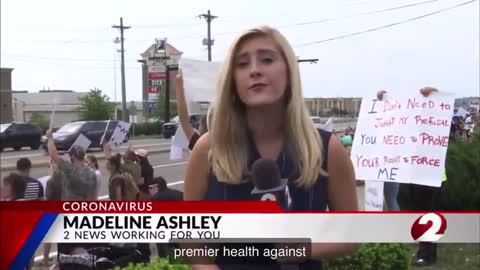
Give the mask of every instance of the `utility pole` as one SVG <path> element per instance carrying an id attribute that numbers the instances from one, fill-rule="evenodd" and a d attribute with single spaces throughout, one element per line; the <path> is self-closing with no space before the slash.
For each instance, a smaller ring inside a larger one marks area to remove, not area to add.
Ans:
<path id="1" fill-rule="evenodd" d="M 207 37 L 206 41 L 204 38 L 203 43 L 203 45 L 206 45 L 208 50 L 208 61 L 211 62 L 211 46 L 212 46 L 214 42 L 215 41 L 211 39 L 211 23 L 213 20 L 214 19 L 219 17 L 217 16 L 211 15 L 210 10 L 209 11 L 208 9 L 207 14 L 201 14 L 200 13 L 199 18 L 205 18 L 205 19 L 207 22 Z"/>
<path id="2" fill-rule="evenodd" d="M 126 122 L 129 122 L 129 115 L 127 114 L 126 95 L 125 74 L 124 47 L 124 30 L 129 29 L 132 27 L 130 26 L 124 26 L 123 23 L 123 19 L 121 16 L 120 21 L 120 25 L 113 25 L 112 28 L 115 28 L 120 29 L 120 38 L 121 50 L 120 48 L 121 54 L 121 72 L 122 94 L 122 120 Z"/>

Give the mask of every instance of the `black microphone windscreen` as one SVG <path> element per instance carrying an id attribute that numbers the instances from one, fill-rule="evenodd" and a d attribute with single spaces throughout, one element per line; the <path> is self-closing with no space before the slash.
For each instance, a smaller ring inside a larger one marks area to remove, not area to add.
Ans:
<path id="1" fill-rule="evenodd" d="M 258 189 L 262 190 L 266 190 L 278 187 L 281 185 L 281 175 L 278 167 L 275 161 L 266 159 L 258 159 L 253 163 L 252 168 L 252 173 L 251 175 L 254 186 Z"/>

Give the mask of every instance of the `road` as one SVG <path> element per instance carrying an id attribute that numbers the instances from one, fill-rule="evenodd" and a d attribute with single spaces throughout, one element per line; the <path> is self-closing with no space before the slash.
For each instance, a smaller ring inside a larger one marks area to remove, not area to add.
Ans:
<path id="1" fill-rule="evenodd" d="M 31 150 L 28 148 L 24 148 L 20 151 L 15 151 L 12 149 L 7 149 L 0 154 L 1 164 L 2 171 L 15 165 L 16 161 L 20 158 L 25 157 L 31 158 L 30 159 L 34 165 L 42 164 L 42 166 L 45 166 L 49 159 L 45 151 L 41 149 L 37 150 Z M 137 140 L 131 140 L 128 142 L 133 150 L 143 148 L 149 151 L 154 150 L 165 149 L 169 149 L 170 145 L 170 139 L 139 139 Z M 93 149 L 89 150 L 87 154 L 93 154 L 97 156 L 103 155 L 100 149 Z M 124 145 L 119 148 L 123 151 L 127 149 L 128 145 Z"/>
<path id="2" fill-rule="evenodd" d="M 185 160 L 171 161 L 169 158 L 169 152 L 163 152 L 159 153 L 154 153 L 148 156 L 151 163 L 154 168 L 154 176 L 163 176 L 170 184 L 178 183 L 178 181 L 183 180 L 185 168 Z M 102 182 L 100 186 L 99 195 L 104 196 L 108 194 L 107 182 L 108 178 L 108 173 L 105 168 L 106 168 L 105 160 L 100 160 L 99 165 L 102 176 Z M 44 166 L 36 168 L 32 168 L 31 172 L 31 176 L 35 178 L 39 178 L 45 176 L 49 174 L 49 169 Z M 0 177 L 2 178 L 14 170 L 2 170 L 0 173 Z M 186 157 L 186 152 L 184 156 Z M 167 149 L 166 147 L 163 148 Z"/>

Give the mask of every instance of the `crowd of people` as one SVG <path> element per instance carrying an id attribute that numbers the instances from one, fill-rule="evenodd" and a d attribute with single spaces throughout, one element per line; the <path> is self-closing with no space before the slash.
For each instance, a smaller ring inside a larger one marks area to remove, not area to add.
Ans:
<path id="1" fill-rule="evenodd" d="M 197 131 L 189 121 L 181 72 L 176 79 L 176 94 L 180 125 L 189 140 L 188 147 L 191 151 L 186 170 L 184 193 L 168 188 L 165 179 L 155 175 L 146 151 L 141 149 L 133 150 L 129 149 L 122 154 L 114 154 L 108 143 L 103 145 L 108 175 L 104 177 L 97 159 L 94 155 L 86 156 L 85 149 L 75 145 L 68 153 L 69 160 L 62 159 L 53 143 L 51 130 L 47 131 L 50 175 L 38 181 L 30 177 L 31 163 L 26 157 L 17 161 L 17 171 L 4 178 L 2 184 L 2 200 L 98 200 L 103 179 L 107 179 L 109 200 L 133 201 L 138 200 L 255 200 L 258 195 L 252 194 L 253 185 L 248 176 L 253 162 L 260 158 L 276 160 L 282 178 L 288 179 L 288 188 L 292 201 L 290 210 L 301 211 L 358 211 L 355 173 L 350 157 L 350 150 L 355 134 L 354 128 L 347 129 L 342 137 L 334 136 L 331 132 L 315 129 L 304 101 L 297 58 L 287 39 L 275 29 L 265 26 L 250 29 L 239 35 L 230 48 L 218 79 L 218 93 L 208 113 L 202 120 Z M 131 262 L 149 262 L 151 253 L 149 244 L 58 244 L 57 269 L 108 269 L 115 266 L 123 266 Z M 295 263 L 300 265 L 299 269 L 323 269 L 321 258 L 353 253 L 358 245 L 347 243 L 313 243 L 311 250 L 311 259 Z M 258 265 L 230 264 L 225 257 L 215 257 L 210 265 L 194 265 L 192 269 L 205 270 L 277 269 L 268 261 L 257 261 Z M 432 210 L 435 206 L 426 203 L 436 192 L 432 189 L 414 188 L 412 199 L 418 199 L 418 210 Z M 400 210 L 396 197 L 398 193 L 398 183 L 385 184 L 385 195 L 389 210 Z M 436 254 L 433 246 L 426 247 L 421 245 L 415 259 L 417 264 L 426 264 L 433 261 Z M 168 256 L 169 245 L 157 244 L 158 256 Z M 420 92 L 426 96 L 436 89 L 424 87 Z M 50 246 L 46 244 L 44 258 L 47 263 Z M 456 131 L 460 120 L 454 125 Z M 384 92 L 378 93 L 380 100 Z"/>

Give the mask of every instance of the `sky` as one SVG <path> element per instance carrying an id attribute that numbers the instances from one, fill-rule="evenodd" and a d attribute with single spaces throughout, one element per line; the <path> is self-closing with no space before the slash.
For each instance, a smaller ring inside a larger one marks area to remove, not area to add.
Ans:
<path id="1" fill-rule="evenodd" d="M 304 97 L 361 97 L 375 94 L 380 89 L 399 94 L 416 91 L 424 86 L 434 86 L 442 91 L 455 93 L 456 97 L 480 96 L 479 73 L 479 0 L 465 5 L 418 19 L 408 20 L 449 8 L 469 0 L 288 0 L 238 1 L 216 0 L 177 0 L 173 1 L 143 0 L 85 0 L 81 1 L 63 0 L 1 0 L 1 12 L 1 66 L 12 68 L 12 89 L 35 92 L 42 89 L 59 89 L 83 92 L 93 88 L 100 88 L 113 100 L 121 101 L 120 59 L 114 39 L 119 36 L 119 30 L 111 28 L 122 16 L 125 24 L 132 27 L 125 31 L 125 57 L 127 100 L 141 100 L 142 90 L 140 55 L 158 38 L 167 37 L 167 41 L 184 53 L 183 57 L 207 60 L 207 49 L 201 43 L 207 32 L 207 23 L 197 15 L 210 11 L 218 17 L 212 21 L 212 37 L 216 40 L 212 49 L 213 61 L 222 61 L 231 42 L 236 34 L 252 26 L 266 24 L 277 28 L 288 38 L 299 58 L 319 58 L 318 64 L 300 63 Z"/>

